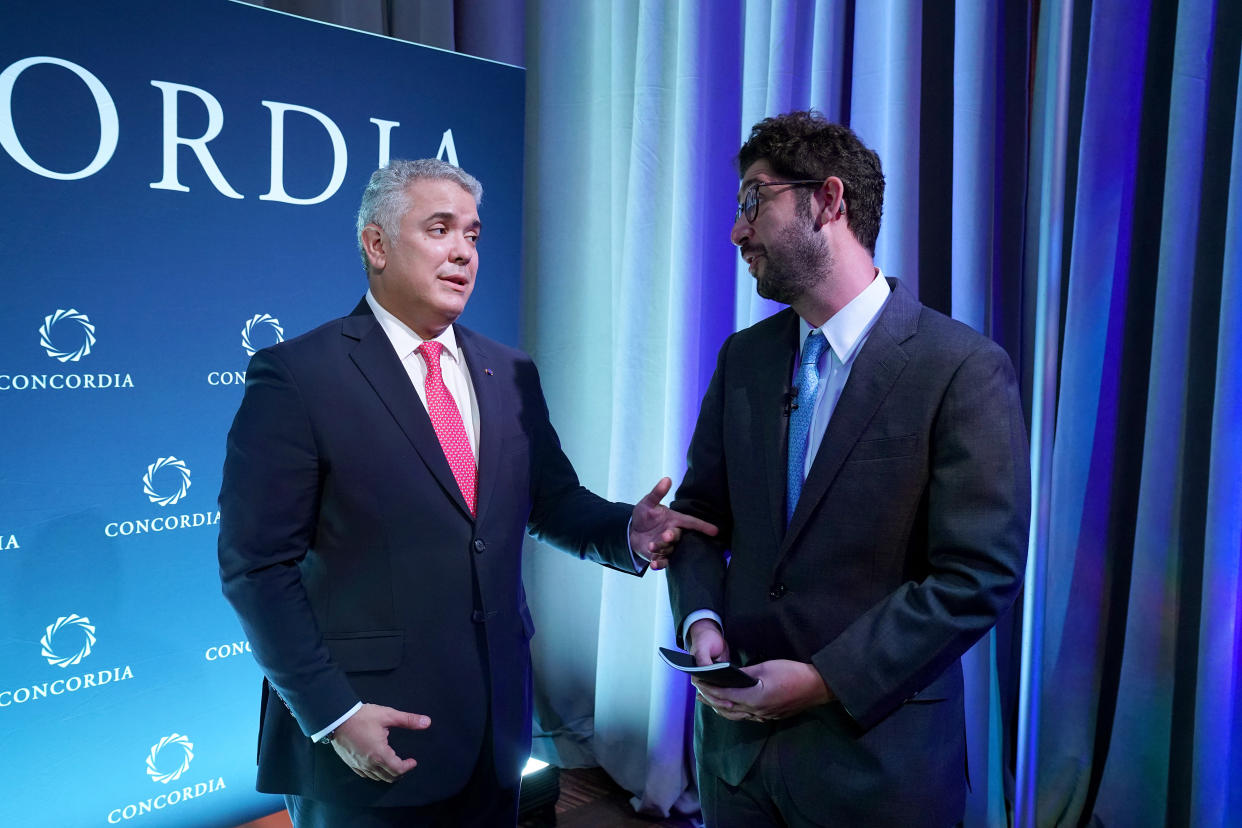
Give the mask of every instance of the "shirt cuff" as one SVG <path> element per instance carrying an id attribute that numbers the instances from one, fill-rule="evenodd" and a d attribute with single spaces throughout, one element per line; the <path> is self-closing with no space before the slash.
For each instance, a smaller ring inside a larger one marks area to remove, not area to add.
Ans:
<path id="1" fill-rule="evenodd" d="M 631 536 L 630 529 L 632 522 L 632 516 L 627 522 L 626 533 L 627 547 L 630 553 L 632 560 L 632 564 L 635 572 L 642 573 L 650 564 L 650 560 L 635 552 L 630 541 Z"/>
<path id="2" fill-rule="evenodd" d="M 723 631 L 723 625 L 722 620 L 718 614 L 710 610 L 702 609 L 693 612 L 687 617 L 682 626 L 682 640 L 686 645 L 686 650 L 690 649 L 689 631 L 692 625 L 697 621 L 706 618 L 714 621 Z"/>
<path id="3" fill-rule="evenodd" d="M 362 708 L 362 702 L 357 702 L 351 709 L 331 724 L 319 731 L 311 735 L 310 739 L 314 742 L 318 742 L 327 735 L 336 729 Z"/>

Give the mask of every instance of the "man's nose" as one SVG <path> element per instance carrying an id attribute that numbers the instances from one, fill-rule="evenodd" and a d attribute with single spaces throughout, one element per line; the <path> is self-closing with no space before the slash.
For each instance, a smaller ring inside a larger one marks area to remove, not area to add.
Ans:
<path id="1" fill-rule="evenodd" d="M 465 264 L 473 259 L 474 251 L 468 240 L 463 236 L 456 237 L 456 239 L 450 254 L 451 259 L 454 263 Z"/>
<path id="2" fill-rule="evenodd" d="M 742 242 L 750 237 L 753 232 L 753 228 L 750 222 L 746 219 L 744 215 L 740 214 L 736 217 L 731 229 L 730 236 L 731 243 L 736 246 L 741 246 Z"/>

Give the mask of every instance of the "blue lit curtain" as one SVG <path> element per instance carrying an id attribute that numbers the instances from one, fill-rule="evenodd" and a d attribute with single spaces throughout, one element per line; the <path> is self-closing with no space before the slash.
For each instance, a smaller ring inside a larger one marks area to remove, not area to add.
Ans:
<path id="1" fill-rule="evenodd" d="M 1239 289 L 1242 170 L 1239 94 L 1242 6 L 1234 2 L 1148 2 L 1144 0 L 1097 0 L 1093 3 L 1043 3 L 1032 113 L 1032 184 L 1028 207 L 1028 287 L 1033 287 L 1036 514 L 1028 578 L 1017 814 L 1022 825 L 1073 825 L 1093 818 L 1106 825 L 1236 825 L 1242 812 L 1242 718 L 1237 691 L 1242 654 L 1239 638 L 1239 559 L 1242 549 L 1241 434 Z"/>
<path id="2" fill-rule="evenodd" d="M 697 407 L 724 336 L 776 310 L 757 296 L 727 239 L 737 185 L 731 157 L 757 119 L 811 106 L 854 127 L 883 158 L 889 184 L 876 261 L 931 305 L 985 332 L 1007 348 L 1020 372 L 1031 426 L 1035 505 L 1025 599 L 965 658 L 971 783 L 966 825 L 1231 826 L 1242 812 L 1242 470 L 1242 3 L 1230 0 L 514 0 L 266 0 L 269 5 L 528 67 L 524 341 L 540 366 L 554 422 L 586 484 L 617 499 L 636 499 L 663 473 L 679 479 Z M 526 581 L 537 623 L 536 752 L 563 765 L 602 764 L 649 814 L 693 808 L 688 687 L 652 656 L 672 635 L 662 576 L 630 579 L 531 546 Z"/>

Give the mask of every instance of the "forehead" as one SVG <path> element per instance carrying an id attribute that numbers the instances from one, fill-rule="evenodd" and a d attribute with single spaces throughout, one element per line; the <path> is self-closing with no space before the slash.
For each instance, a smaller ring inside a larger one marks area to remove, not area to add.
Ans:
<path id="1" fill-rule="evenodd" d="M 440 179 L 418 179 L 406 186 L 409 206 L 407 214 L 419 220 L 436 214 L 448 214 L 469 222 L 478 221 L 477 205 L 472 194 L 454 181 Z"/>
<path id="2" fill-rule="evenodd" d="M 766 160 L 760 159 L 751 164 L 743 173 L 739 188 L 739 198 L 750 185 L 758 181 L 765 181 L 770 179 L 774 176 L 771 168 Z"/>

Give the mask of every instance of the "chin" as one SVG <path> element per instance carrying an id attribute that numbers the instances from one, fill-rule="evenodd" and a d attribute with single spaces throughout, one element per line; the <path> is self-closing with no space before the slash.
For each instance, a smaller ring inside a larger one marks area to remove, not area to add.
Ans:
<path id="1" fill-rule="evenodd" d="M 780 285 L 775 286 L 759 281 L 756 287 L 757 294 L 762 298 L 784 304 L 791 304 L 799 297 L 791 291 Z"/>
<path id="2" fill-rule="evenodd" d="M 440 310 L 445 318 L 455 321 L 464 311 L 467 304 L 467 297 L 463 297 L 458 301 L 450 301 L 441 305 Z"/>

